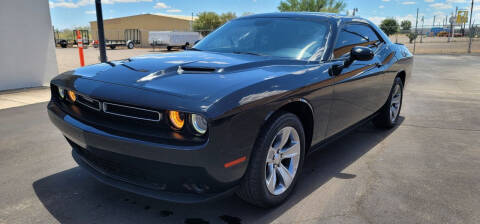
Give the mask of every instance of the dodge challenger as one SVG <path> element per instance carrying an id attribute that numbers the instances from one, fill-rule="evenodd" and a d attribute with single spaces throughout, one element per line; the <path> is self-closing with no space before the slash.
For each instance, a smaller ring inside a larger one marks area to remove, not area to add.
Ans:
<path id="1" fill-rule="evenodd" d="M 76 162 L 101 182 L 128 191 L 162 200 L 191 203 L 213 199 L 234 193 L 247 202 L 263 207 L 277 206 L 288 198 L 297 182 L 307 155 L 366 121 L 371 121 L 379 128 L 392 128 L 397 124 L 402 104 L 403 89 L 412 72 L 413 56 L 405 46 L 391 42 L 384 32 L 371 22 L 362 18 L 319 13 L 270 13 L 242 17 L 228 22 L 184 52 L 152 54 L 87 66 L 60 74 L 51 81 L 52 98 L 48 105 L 49 118 L 62 133 L 72 148 L 72 155 Z"/>

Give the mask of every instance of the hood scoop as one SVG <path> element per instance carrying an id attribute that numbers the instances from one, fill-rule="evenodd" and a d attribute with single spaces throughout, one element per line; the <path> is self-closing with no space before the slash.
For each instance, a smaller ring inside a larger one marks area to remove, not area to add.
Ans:
<path id="1" fill-rule="evenodd" d="M 201 67 L 180 66 L 179 66 L 177 70 L 177 73 L 180 74 L 204 74 L 213 73 L 217 70 L 215 68 Z"/>

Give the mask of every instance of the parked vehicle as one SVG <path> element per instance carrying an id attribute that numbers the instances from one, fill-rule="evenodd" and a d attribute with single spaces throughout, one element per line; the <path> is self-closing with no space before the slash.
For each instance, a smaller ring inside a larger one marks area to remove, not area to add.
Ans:
<path id="1" fill-rule="evenodd" d="M 393 43 L 376 25 L 362 18 L 319 13 L 273 13 L 247 16 L 232 20 L 210 34 L 189 50 L 175 53 L 147 55 L 79 68 L 59 75 L 51 81 L 52 97 L 48 105 L 48 113 L 51 120 L 60 130 L 72 147 L 74 159 L 100 181 L 118 188 L 163 200 L 181 202 L 198 202 L 216 198 L 235 192 L 247 202 L 263 207 L 277 206 L 288 198 L 298 180 L 306 156 L 357 126 L 372 119 L 374 124 L 380 128 L 391 128 L 398 124 L 403 95 L 403 89 L 412 72 L 413 56 L 405 46 Z"/>
<path id="2" fill-rule="evenodd" d="M 113 50 L 117 47 L 124 46 L 125 46 L 129 49 L 133 49 L 136 45 L 140 44 L 141 40 L 141 34 L 140 30 L 136 29 L 126 29 L 124 32 L 124 39 L 122 40 L 116 40 L 106 39 L 105 42 L 105 46 L 108 47 Z M 93 44 L 94 48 L 98 48 L 99 41 L 95 40 Z"/>
<path id="3" fill-rule="evenodd" d="M 197 32 L 187 32 L 167 31 L 149 31 L 149 43 L 153 46 L 161 46 L 166 47 L 169 52 L 173 48 L 180 48 L 185 49 L 193 45 L 197 41 L 201 39 L 201 35 Z"/>
<path id="4" fill-rule="evenodd" d="M 57 40 L 56 44 L 59 45 L 60 45 L 61 48 L 67 48 L 68 46 L 68 41 L 64 39 L 61 39 Z"/>

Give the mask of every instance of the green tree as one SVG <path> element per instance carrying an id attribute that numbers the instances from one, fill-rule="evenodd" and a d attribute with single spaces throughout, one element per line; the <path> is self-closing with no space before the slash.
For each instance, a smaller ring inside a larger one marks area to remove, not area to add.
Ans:
<path id="1" fill-rule="evenodd" d="M 398 32 L 399 28 L 399 26 L 396 20 L 394 19 L 386 19 L 382 21 L 380 27 L 383 31 L 384 32 L 389 36 L 394 34 Z"/>
<path id="2" fill-rule="evenodd" d="M 319 12 L 325 12 L 338 13 L 346 8 L 346 3 L 341 0 L 288 0 L 284 1 L 282 0 L 278 7 L 279 11 L 283 12 L 290 11 L 296 11 Z"/>
<path id="3" fill-rule="evenodd" d="M 222 13 L 220 16 L 221 24 L 223 24 L 233 19 L 237 18 L 236 14 L 232 12 L 228 12 L 226 13 Z"/>
<path id="4" fill-rule="evenodd" d="M 418 34 L 411 32 L 407 34 L 408 39 L 409 37 L 409 42 L 411 43 L 417 38 Z"/>
<path id="5" fill-rule="evenodd" d="M 202 12 L 197 15 L 197 19 L 194 21 L 193 26 L 194 30 L 199 32 L 203 35 L 206 35 L 215 29 L 222 25 L 222 21 L 219 15 L 214 12 Z"/>
<path id="6" fill-rule="evenodd" d="M 403 20 L 405 21 L 402 21 L 400 27 L 401 25 L 402 30 L 410 30 L 412 25 L 411 21 L 407 20 Z"/>

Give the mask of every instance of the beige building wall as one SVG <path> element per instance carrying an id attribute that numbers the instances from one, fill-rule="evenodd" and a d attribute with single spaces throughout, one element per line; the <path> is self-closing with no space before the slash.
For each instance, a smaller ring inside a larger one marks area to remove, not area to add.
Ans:
<path id="1" fill-rule="evenodd" d="M 124 31 L 127 29 L 139 29 L 141 32 L 141 47 L 149 47 L 148 38 L 148 31 L 190 31 L 191 25 L 191 19 L 186 19 L 167 16 L 147 14 L 142 14 L 144 15 L 139 15 L 119 18 L 111 19 L 104 20 L 104 24 L 105 38 L 111 40 L 124 40 Z M 93 40 L 98 40 L 97 22 L 95 21 L 90 22 L 91 32 Z"/>

